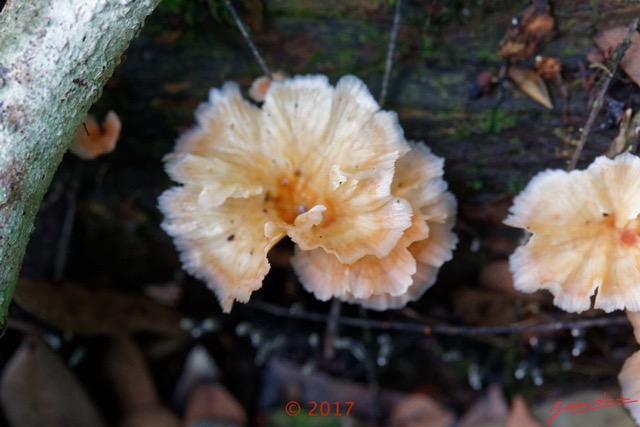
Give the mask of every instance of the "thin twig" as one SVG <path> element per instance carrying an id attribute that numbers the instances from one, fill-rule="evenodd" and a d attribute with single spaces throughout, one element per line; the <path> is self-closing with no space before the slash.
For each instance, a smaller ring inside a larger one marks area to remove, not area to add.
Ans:
<path id="1" fill-rule="evenodd" d="M 627 317 L 623 315 L 617 316 L 605 316 L 594 318 L 572 320 L 566 321 L 560 320 L 544 324 L 515 324 L 500 326 L 455 326 L 439 324 L 431 325 L 426 323 L 394 321 L 385 321 L 341 316 L 338 322 L 342 325 L 363 328 L 373 328 L 387 331 L 391 330 L 429 335 L 449 335 L 470 336 L 555 331 L 578 329 L 585 329 L 595 327 L 604 327 L 616 325 L 630 325 Z M 321 323 L 327 322 L 329 318 L 327 314 L 308 312 L 291 312 L 287 308 L 260 301 L 254 301 L 246 306 L 278 317 Z"/>
<path id="2" fill-rule="evenodd" d="M 340 300 L 334 298 L 331 303 L 329 315 L 329 319 L 326 326 L 323 350 L 323 358 L 325 362 L 332 360 L 335 353 L 335 342 L 338 334 L 338 330 L 341 307 L 341 303 Z"/>
<path id="3" fill-rule="evenodd" d="M 83 162 L 78 160 L 73 171 L 69 188 L 67 192 L 67 204 L 63 223 L 58 241 L 56 253 L 54 261 L 54 266 L 53 277 L 54 281 L 60 281 L 64 276 L 64 272 L 68 255 L 70 239 L 76 214 L 77 195 Z"/>
<path id="4" fill-rule="evenodd" d="M 583 129 L 575 151 L 568 168 L 569 171 L 573 170 L 576 166 L 592 127 L 604 103 L 604 98 L 607 92 L 611 82 L 617 71 L 624 54 L 630 45 L 632 36 L 636 32 L 638 25 L 638 19 L 636 18 L 629 27 L 627 34 L 618 48 L 610 72 L 607 76 L 596 99 L 591 106 L 591 110 L 586 123 Z"/>
<path id="5" fill-rule="evenodd" d="M 7 322 L 7 329 L 16 330 L 31 336 L 36 336 L 42 334 L 42 330 L 37 326 L 27 321 L 22 320 L 13 318 L 10 317 Z"/>
<path id="6" fill-rule="evenodd" d="M 242 35 L 245 40 L 263 72 L 270 79 L 272 79 L 272 74 L 263 58 L 260 54 L 257 48 L 253 42 L 244 25 L 237 12 L 229 0 L 224 0 L 225 4 Z"/>
<path id="7" fill-rule="evenodd" d="M 380 108 L 384 105 L 387 96 L 389 80 L 393 63 L 393 58 L 397 42 L 397 36 L 399 28 L 401 13 L 401 6 L 402 0 L 396 0 L 396 4 L 393 21 L 387 53 L 384 73 L 379 101 Z"/>
<path id="8" fill-rule="evenodd" d="M 382 425 L 383 415 L 381 408 L 383 407 L 382 402 L 381 389 L 377 374 L 376 362 L 371 349 L 376 346 L 371 333 L 371 329 L 367 326 L 362 328 L 362 338 L 364 345 L 365 353 L 365 357 L 364 361 L 366 372 L 367 381 L 369 386 L 369 399 L 371 403 L 373 420 Z M 367 312 L 365 308 L 360 307 L 359 313 L 360 317 L 363 321 L 367 321 Z"/>

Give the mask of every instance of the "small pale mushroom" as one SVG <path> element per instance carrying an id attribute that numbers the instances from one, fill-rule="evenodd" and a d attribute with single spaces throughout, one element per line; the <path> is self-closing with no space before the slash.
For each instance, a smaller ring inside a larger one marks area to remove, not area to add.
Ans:
<path id="1" fill-rule="evenodd" d="M 246 302 L 254 290 L 259 289 L 270 267 L 265 254 L 286 235 L 303 251 L 322 250 L 334 256 L 342 263 L 351 264 L 368 255 L 383 258 L 391 252 L 412 222 L 412 209 L 409 201 L 390 193 L 396 160 L 409 150 L 395 114 L 381 110 L 363 83 L 354 76 L 344 76 L 333 88 L 324 76 L 299 76 L 280 82 L 271 82 L 261 109 L 242 99 L 237 85 L 228 82 L 221 90 L 211 90 L 209 102 L 197 110 L 198 125 L 180 138 L 173 153 L 166 157 L 169 176 L 182 185 L 166 191 L 159 199 L 159 206 L 165 217 L 162 226 L 175 240 L 185 269 L 208 284 L 216 293 L 224 311 L 229 312 L 234 301 Z"/>
<path id="2" fill-rule="evenodd" d="M 284 73 L 278 72 L 273 72 L 270 79 L 268 76 L 261 76 L 254 80 L 250 88 L 248 93 L 250 98 L 257 102 L 264 102 L 267 92 L 273 80 L 274 81 L 283 81 L 286 77 Z"/>
<path id="3" fill-rule="evenodd" d="M 120 135 L 121 127 L 120 119 L 114 111 L 109 111 L 101 125 L 94 116 L 89 114 L 85 122 L 78 127 L 75 138 L 69 149 L 71 153 L 85 160 L 91 160 L 96 158 L 101 155 L 111 153 L 115 148 Z"/>
<path id="4" fill-rule="evenodd" d="M 554 304 L 568 312 L 580 312 L 591 308 L 591 297 L 596 293 L 594 307 L 610 312 L 617 309 L 640 311 L 640 187 L 640 158 L 625 152 L 614 159 L 600 156 L 584 171 L 546 170 L 534 177 L 522 193 L 516 197 L 504 224 L 524 229 L 531 234 L 527 243 L 517 249 L 510 259 L 510 268 L 514 278 L 514 288 L 524 292 L 533 292 L 539 289 L 548 289 L 554 296 Z"/>

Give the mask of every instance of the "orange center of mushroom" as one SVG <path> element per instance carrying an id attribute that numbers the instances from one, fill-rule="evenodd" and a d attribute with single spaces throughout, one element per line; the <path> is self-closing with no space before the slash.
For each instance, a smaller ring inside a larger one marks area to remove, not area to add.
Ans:
<path id="1" fill-rule="evenodd" d="M 603 223 L 608 227 L 615 230 L 617 232 L 619 241 L 626 246 L 633 246 L 637 244 L 639 240 L 639 235 L 640 231 L 638 228 L 638 221 L 629 221 L 622 230 L 617 229 L 615 223 L 616 223 L 616 219 L 615 215 L 611 214 L 606 217 Z"/>
<path id="2" fill-rule="evenodd" d="M 292 173 L 287 173 L 277 177 L 273 191 L 265 198 L 265 202 L 272 203 L 280 219 L 289 224 L 293 224 L 296 217 L 306 212 L 310 209 L 319 204 L 323 204 L 329 208 L 325 200 L 321 200 L 315 190 L 311 187 L 311 183 L 305 177 L 300 170 L 296 170 Z M 326 216 L 323 222 L 326 226 Z"/>
<path id="3" fill-rule="evenodd" d="M 620 235 L 620 241 L 624 244 L 628 246 L 632 246 L 636 244 L 638 239 L 637 233 L 629 229 L 624 229 Z"/>

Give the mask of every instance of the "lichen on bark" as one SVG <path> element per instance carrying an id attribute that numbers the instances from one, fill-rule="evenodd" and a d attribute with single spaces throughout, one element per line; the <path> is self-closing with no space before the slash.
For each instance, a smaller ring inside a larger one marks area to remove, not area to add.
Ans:
<path id="1" fill-rule="evenodd" d="M 104 85 L 119 62 L 122 54 L 160 0 L 36 0 L 32 1 L 10 0 L 0 14 L 0 326 L 4 327 L 8 310 L 34 219 L 44 195 L 77 127 L 85 117 L 89 108 L 99 97 Z"/>

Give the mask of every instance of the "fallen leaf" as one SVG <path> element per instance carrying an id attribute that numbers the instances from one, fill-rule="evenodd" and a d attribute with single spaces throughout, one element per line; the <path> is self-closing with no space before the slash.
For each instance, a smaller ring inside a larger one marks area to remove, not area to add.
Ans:
<path id="1" fill-rule="evenodd" d="M 512 19 L 511 23 L 499 45 L 499 53 L 502 58 L 509 58 L 513 60 L 518 61 L 529 58 L 535 54 L 543 45 L 547 41 L 555 35 L 555 21 L 550 12 L 550 7 L 547 0 L 534 0 L 532 4 L 525 9 L 518 17 Z"/>
<path id="2" fill-rule="evenodd" d="M 522 396 L 515 396 L 512 400 L 512 405 L 507 420 L 506 427 L 542 427 L 542 424 L 532 417 L 529 411 L 527 403 Z"/>
<path id="3" fill-rule="evenodd" d="M 21 278 L 16 288 L 15 295 L 16 302 L 32 315 L 57 328 L 77 334 L 90 335 L 95 334 L 118 335 L 137 332 L 149 332 L 170 335 L 183 335 L 187 333 L 180 327 L 181 314 L 174 309 L 162 305 L 142 296 L 113 291 L 95 290 L 74 282 L 53 283 Z"/>
<path id="4" fill-rule="evenodd" d="M 407 397 L 398 403 L 393 409 L 390 416 L 390 427 L 420 427 L 424 426 L 437 427 L 447 427 L 453 424 L 455 418 L 453 414 L 445 409 L 437 402 L 428 396 L 423 394 L 412 394 Z"/>
<path id="5" fill-rule="evenodd" d="M 185 411 L 183 422 L 184 427 L 194 427 L 208 421 L 216 421 L 223 425 L 245 426 L 248 422 L 248 417 L 242 405 L 220 384 L 201 383 L 196 386 L 190 396 Z"/>
<path id="6" fill-rule="evenodd" d="M 219 368 L 206 349 L 200 345 L 196 345 L 191 350 L 184 363 L 183 369 L 175 387 L 174 399 L 180 406 L 184 405 L 192 390 L 196 387 L 199 382 L 212 382 L 217 381 L 220 374 Z"/>
<path id="7" fill-rule="evenodd" d="M 536 56 L 534 62 L 534 66 L 537 72 L 540 76 L 546 80 L 553 80 L 558 79 L 563 68 L 563 64 L 558 58 L 541 56 Z"/>
<path id="8" fill-rule="evenodd" d="M 627 49 L 620 63 L 620 68 L 638 85 L 640 85 L 640 34 L 634 32 L 631 38 L 631 43 Z M 628 31 L 628 27 L 623 26 L 608 29 L 600 32 L 593 37 L 594 41 L 600 50 L 604 52 L 605 56 L 610 56 L 614 49 L 618 47 L 623 41 Z"/>
<path id="9" fill-rule="evenodd" d="M 143 355 L 137 345 L 130 338 L 118 337 L 109 339 L 105 356 L 106 370 L 116 397 L 125 413 L 130 413 L 140 409 L 156 405 L 158 401 L 156 390 Z"/>
<path id="10" fill-rule="evenodd" d="M 626 310 L 625 311 L 626 315 L 630 322 L 633 327 L 633 330 L 634 336 L 637 342 L 640 343 L 640 312 L 633 312 Z"/>
<path id="11" fill-rule="evenodd" d="M 101 427 L 105 426 L 98 413 L 96 408 L 72 372 L 45 343 L 35 336 L 17 350 L 5 367 L 0 384 L 0 397 L 6 416 L 13 427 Z"/>
<path id="12" fill-rule="evenodd" d="M 176 427 L 179 425 L 179 421 L 173 413 L 167 409 L 160 406 L 156 406 L 138 411 L 128 416 L 119 426 L 122 427 Z"/>
<path id="13" fill-rule="evenodd" d="M 508 406 L 501 389 L 498 385 L 492 384 L 486 390 L 484 395 L 475 402 L 472 405 L 460 420 L 458 427 L 478 427 L 498 425 L 503 425 L 508 415 Z"/>
<path id="14" fill-rule="evenodd" d="M 529 36 L 537 38 L 543 38 L 551 36 L 555 25 L 555 21 L 553 17 L 548 13 L 548 9 L 541 12 L 538 11 L 525 23 L 524 32 Z"/>
<path id="15" fill-rule="evenodd" d="M 110 338 L 105 357 L 107 374 L 110 380 L 116 398 L 123 412 L 122 427 L 142 427 L 146 426 L 163 427 L 177 427 L 179 422 L 176 416 L 160 404 L 154 383 L 150 373 L 144 356 L 139 348 L 130 338 L 122 337 Z"/>
<path id="16" fill-rule="evenodd" d="M 519 42 L 512 40 L 504 40 L 500 45 L 499 53 L 502 58 L 517 56 L 523 52 L 527 52 L 521 55 L 525 58 L 533 54 L 533 52 L 524 51 L 526 47 L 527 49 L 527 44 L 523 42 Z"/>
<path id="17" fill-rule="evenodd" d="M 548 90 L 542 77 L 532 70 L 515 66 L 510 66 L 507 71 L 508 76 L 518 87 L 521 91 L 540 104 L 549 109 L 553 109 L 553 105 L 549 95 Z"/>
<path id="18" fill-rule="evenodd" d="M 624 363 L 618 376 L 622 395 L 619 397 L 626 397 L 636 401 L 640 395 L 640 382 L 638 379 L 638 374 L 640 371 L 640 351 L 637 351 L 628 357 Z M 638 423 L 640 423 L 640 407 L 636 402 L 635 407 L 628 407 L 626 408 L 630 413 L 633 419 Z M 634 334 L 635 332 L 635 324 L 634 326 Z"/>
<path id="19" fill-rule="evenodd" d="M 635 133 L 631 125 L 633 110 L 629 108 L 624 111 L 622 115 L 618 135 L 612 140 L 607 151 L 606 155 L 612 158 L 626 150 L 631 144 L 634 137 L 635 139 Z"/>

